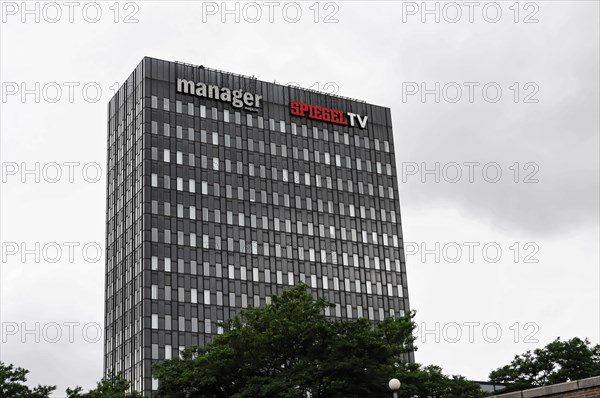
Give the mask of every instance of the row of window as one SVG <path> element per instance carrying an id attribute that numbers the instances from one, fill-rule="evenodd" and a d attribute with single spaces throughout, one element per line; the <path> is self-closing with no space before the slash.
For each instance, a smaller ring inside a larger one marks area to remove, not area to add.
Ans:
<path id="1" fill-rule="evenodd" d="M 226 250 L 233 250 L 233 248 L 225 247 L 220 236 L 212 236 L 208 234 L 204 234 L 200 236 L 193 232 L 188 234 L 180 230 L 172 231 L 168 229 L 161 230 L 160 235 L 158 228 L 153 227 L 151 230 L 151 242 L 161 242 L 167 244 L 176 244 L 181 246 L 200 247 L 205 249 Z M 368 233 L 365 229 L 359 235 L 354 228 L 347 230 L 341 227 L 341 239 L 345 241 L 351 241 L 366 244 L 381 245 L 395 248 L 399 248 L 399 240 L 397 235 L 390 236 L 386 233 L 379 234 L 375 232 Z M 275 243 L 274 248 L 276 257 L 298 258 L 300 260 L 309 259 L 313 260 L 315 249 L 311 247 L 307 248 L 300 246 L 294 247 L 290 245 L 283 245 Z M 323 233 L 325 229 L 319 228 L 319 236 L 323 238 L 335 238 L 335 230 L 330 229 L 328 237 Z M 265 243 L 262 247 L 262 255 L 270 256 L 269 244 Z M 317 229 L 313 229 L 311 224 L 309 223 L 307 231 L 307 236 L 318 236 L 314 233 Z M 243 227 L 245 215 L 241 213 L 237 217 L 239 226 Z M 337 256 L 334 251 L 326 258 L 330 258 L 333 263 L 337 263 Z M 239 251 L 243 253 L 243 249 L 247 244 L 240 240 L 238 245 Z M 298 225 L 298 234 L 302 234 L 302 226 Z M 301 237 L 297 237 L 297 241 L 301 241 Z M 233 225 L 233 222 L 228 224 Z"/>
<path id="2" fill-rule="evenodd" d="M 221 223 L 238 224 L 241 217 L 247 218 L 246 214 L 230 211 L 222 211 L 217 208 L 210 210 L 206 207 L 197 210 L 196 206 L 185 206 L 181 204 L 172 205 L 169 201 L 159 205 L 158 200 L 151 200 L 151 213 L 153 214 Z M 249 227 L 268 229 L 269 221 L 275 221 L 273 229 L 301 233 L 304 229 L 309 231 L 308 235 L 313 235 L 313 222 L 304 225 L 299 219 L 295 222 L 289 219 L 268 219 L 266 215 L 267 210 L 259 206 L 255 210 L 262 211 L 263 215 L 253 213 L 249 215 L 250 222 Z M 361 219 L 368 219 L 397 224 L 396 214 L 394 210 L 388 211 L 382 208 L 378 211 L 372 207 L 361 206 L 357 207 L 353 204 L 338 203 L 338 211 L 337 215 L 342 216 L 357 217 Z M 333 201 L 322 202 L 319 198 L 316 209 L 312 209 L 312 200 L 308 196 L 305 201 L 305 210 L 310 211 L 317 210 L 321 213 L 335 214 Z M 292 207 L 289 195 L 284 194 L 280 204 L 286 207 Z M 302 209 L 302 200 L 300 196 L 295 196 L 295 209 Z M 272 196 L 273 200 L 272 205 L 280 206 L 279 194 L 274 192 Z M 250 202 L 256 202 L 256 191 L 252 188 L 249 193 Z M 322 224 L 314 226 L 315 230 L 318 229 L 321 236 L 325 236 Z M 329 228 L 330 237 L 336 237 L 335 228 L 332 224 Z M 232 199 L 244 200 L 244 196 L 240 197 L 231 195 Z M 266 201 L 266 194 L 262 190 L 260 197 Z M 322 215 L 318 218 L 327 221 L 327 215 Z M 208 190 L 203 194 L 208 195 Z"/>
<path id="3" fill-rule="evenodd" d="M 190 179 L 186 181 L 183 177 L 172 178 L 166 175 L 159 178 L 159 174 L 151 173 L 150 178 L 150 186 L 154 188 L 174 189 L 181 192 L 198 193 L 204 195 L 221 196 L 221 185 L 217 183 L 210 183 L 206 181 L 200 181 L 200 191 L 197 192 L 197 184 L 195 179 Z M 234 187 L 225 183 L 225 198 L 244 200 L 252 202 L 257 202 L 279 206 L 291 207 L 290 195 L 279 192 L 273 192 L 270 196 L 267 191 L 254 188 L 250 188 L 247 192 L 241 187 Z M 383 214 L 381 219 L 377 217 L 378 212 L 372 207 L 367 208 L 361 205 L 360 210 L 361 218 L 370 218 L 385 221 Z M 339 215 L 346 215 L 346 208 L 348 209 L 347 214 L 353 217 L 358 217 L 353 204 L 338 203 Z M 326 209 L 323 202 L 321 203 L 321 212 L 325 212 L 334 213 L 334 208 L 333 201 L 328 201 Z M 377 193 L 382 200 L 386 198 L 385 191 L 381 185 L 378 191 L 373 191 L 373 185 L 369 184 L 369 193 Z M 389 187 L 387 199 L 393 200 L 394 191 L 392 187 Z M 310 175 L 306 173 L 305 178 L 306 185 L 310 187 Z M 302 200 L 301 196 L 297 196 L 293 199 L 301 204 Z M 359 194 L 363 194 L 364 190 L 360 189 L 363 184 L 359 184 Z M 312 200 L 306 196 L 306 204 L 310 200 L 312 209 Z M 319 177 L 317 180 L 319 183 L 316 188 L 322 187 Z M 174 182 L 174 186 L 170 187 L 172 182 Z M 159 184 L 159 180 L 162 180 L 162 184 Z M 316 200 L 318 206 L 320 200 Z"/>
<path id="4" fill-rule="evenodd" d="M 286 158 L 302 159 L 309 161 L 353 169 L 361 171 L 375 171 L 379 174 L 383 174 L 392 175 L 391 164 L 387 163 L 377 162 L 360 158 L 357 153 L 352 155 L 355 159 L 354 165 L 350 157 L 339 154 L 333 154 L 327 151 L 311 150 L 294 146 L 289 147 L 285 144 L 279 145 L 272 141 L 270 145 L 261 140 L 254 141 L 252 138 L 247 138 L 247 151 L 264 154 L 268 153 L 272 156 L 281 156 Z M 211 133 L 201 130 L 200 134 L 201 142 L 219 147 L 219 133 L 215 132 Z M 224 134 L 224 147 L 229 148 L 246 149 L 242 147 L 242 140 L 237 136 L 235 142 L 229 134 Z M 158 131 L 157 122 L 151 122 L 151 132 L 156 135 Z M 188 128 L 188 136 L 191 140 L 195 133 L 193 128 Z M 165 148 L 164 160 L 169 162 L 169 149 Z M 181 126 L 177 126 L 177 138 L 182 135 Z M 164 132 L 170 131 L 169 123 L 164 123 Z"/>
<path id="5" fill-rule="evenodd" d="M 147 267 L 153 270 L 170 273 L 211 276 L 220 278 L 227 273 L 227 269 L 222 269 L 222 263 L 235 264 L 240 273 L 239 279 L 252 280 L 249 269 L 256 268 L 261 270 L 276 270 L 302 272 L 313 274 L 319 273 L 330 277 L 344 274 L 352 280 L 361 279 L 386 282 L 386 274 L 393 272 L 402 273 L 400 259 L 391 259 L 392 255 L 397 256 L 397 252 L 383 253 L 385 257 L 380 257 L 379 253 L 370 255 L 366 250 L 359 254 L 342 253 L 341 262 L 337 260 L 338 255 L 335 251 L 335 245 L 330 246 L 334 248 L 332 252 L 326 244 L 322 250 L 310 250 L 303 260 L 296 257 L 280 260 L 274 256 L 268 257 L 268 244 L 262 245 L 252 242 L 252 250 L 247 247 L 238 253 L 227 252 L 223 253 L 215 250 L 191 251 L 186 256 L 178 250 L 181 257 L 170 258 L 169 251 L 159 245 L 152 248 L 153 254 Z M 190 260 L 190 254 L 199 254 Z M 372 277 L 364 276 L 365 272 L 370 273 Z M 380 274 L 376 272 L 381 270 L 387 272 Z M 136 261 L 136 270 L 140 267 Z M 308 258 L 314 258 L 310 263 Z M 290 249 L 291 254 L 296 250 Z M 185 261 L 182 257 L 188 257 Z M 270 275 L 267 280 L 271 280 Z M 355 277 L 350 276 L 354 273 Z"/>
<path id="6" fill-rule="evenodd" d="M 200 194 L 218 196 L 245 201 L 267 203 L 278 205 L 290 206 L 290 195 L 288 192 L 304 193 L 304 195 L 297 195 L 291 197 L 297 203 L 296 207 L 302 208 L 303 196 L 308 210 L 313 210 L 312 201 L 312 196 L 328 196 L 333 198 L 336 194 L 340 195 L 348 193 L 344 198 L 359 200 L 364 202 L 390 204 L 383 200 L 387 199 L 394 203 L 394 190 L 391 186 L 387 190 L 380 184 L 377 191 L 372 184 L 358 183 L 358 192 L 354 191 L 352 180 L 348 180 L 347 190 L 344 190 L 344 184 L 341 178 L 337 180 L 337 190 L 333 190 L 333 182 L 329 176 L 322 181 L 319 175 L 315 176 L 317 184 L 311 188 L 309 175 L 305 174 L 303 179 L 309 183 L 302 185 L 298 184 L 288 186 L 282 183 L 278 183 L 274 180 L 267 181 L 257 178 L 250 178 L 245 180 L 235 179 L 226 179 L 226 183 L 211 182 L 206 179 L 200 182 Z M 150 173 L 150 185 L 155 188 L 172 189 L 182 192 L 197 193 L 196 178 L 187 179 L 183 177 L 172 177 L 167 175 L 161 176 L 157 173 Z M 333 213 L 333 201 L 332 204 L 326 203 L 327 209 L 321 203 L 321 211 Z M 374 207 L 370 206 L 366 212 L 375 211 Z M 268 186 L 275 186 L 269 190 Z M 321 200 L 317 199 L 317 206 Z"/>
<path id="7" fill-rule="evenodd" d="M 229 173 L 243 174 L 254 177 L 268 178 L 274 180 L 280 180 L 284 182 L 288 182 L 303 183 L 310 186 L 310 176 L 311 172 L 308 165 L 302 170 L 288 170 L 288 162 L 283 162 L 275 167 L 270 167 L 268 170 L 266 165 L 257 165 L 250 161 L 245 167 L 243 162 L 229 159 L 225 159 L 223 162 L 217 157 L 210 158 L 205 155 L 200 155 L 200 162 L 201 168 L 214 171 L 218 171 L 223 170 Z M 193 153 L 185 154 L 181 151 L 172 152 L 168 149 L 163 149 L 163 153 L 162 160 L 166 163 L 171 163 L 171 154 L 174 153 L 174 164 L 193 167 L 197 165 L 197 156 Z M 327 188 L 333 188 L 332 181 L 333 176 L 329 174 L 331 170 L 324 168 L 326 175 L 315 174 L 315 185 L 319 187 L 326 184 Z M 390 164 L 385 165 L 386 169 L 384 173 L 381 162 L 375 162 L 377 174 L 384 174 L 392 176 L 392 169 Z M 350 157 L 342 158 L 336 155 L 336 166 L 339 159 L 344 168 L 346 163 L 351 163 Z M 157 147 L 151 147 L 151 160 L 159 160 Z M 353 180 L 348 178 L 345 183 L 348 187 L 348 192 L 353 192 Z M 356 158 L 357 171 L 362 171 L 361 158 Z M 351 174 L 337 169 L 338 176 L 349 175 Z M 368 166 L 366 171 L 371 172 L 371 162 L 365 161 Z M 315 158 L 318 164 L 319 161 L 319 152 L 315 151 Z M 338 182 L 338 189 L 343 190 L 344 183 Z M 362 181 L 357 181 L 356 183 L 362 192 Z M 373 187 L 369 183 L 371 195 L 373 195 Z M 393 198 L 393 192 L 389 196 Z M 299 164 L 301 168 L 304 164 Z M 342 181 L 340 177 L 337 181 Z M 328 161 L 324 164 L 329 165 Z"/>
<path id="8" fill-rule="evenodd" d="M 276 206 L 293 207 L 298 210 L 302 209 L 324 213 L 336 214 L 333 201 L 316 200 L 318 206 L 314 207 L 312 197 L 302 197 L 298 195 L 291 197 L 287 194 L 273 192 L 271 196 L 272 200 L 271 204 Z M 359 217 L 363 219 L 370 219 L 385 222 L 397 223 L 396 214 L 394 210 L 387 211 L 384 207 L 378 211 L 373 207 L 368 207 L 363 205 L 357 206 L 351 203 L 347 204 L 339 202 L 337 207 L 339 212 L 337 214 L 341 216 Z M 160 203 L 156 200 L 151 200 L 151 214 L 174 216 L 179 218 L 200 219 L 200 210 L 193 205 L 173 204 L 169 202 Z M 225 198 L 240 200 L 248 200 L 252 203 L 261 203 L 268 204 L 267 192 L 251 188 L 246 196 L 242 187 L 233 190 L 231 186 L 226 185 Z M 221 210 L 217 208 L 211 210 L 206 207 L 202 207 L 202 220 L 207 221 L 221 222 L 226 217 L 221 215 Z M 261 217 L 255 213 L 249 216 L 253 225 L 257 219 L 260 225 Z M 258 205 L 253 209 L 258 212 L 262 211 L 266 215 L 266 207 Z M 206 189 L 202 191 L 205 196 L 216 190 L 210 189 L 206 183 Z M 266 217 L 262 215 L 262 222 L 263 228 L 267 229 Z M 326 214 L 321 216 L 327 218 Z"/>
<path id="9" fill-rule="evenodd" d="M 368 272 L 359 274 L 347 273 L 345 278 L 339 278 L 330 270 L 328 276 L 327 267 L 320 267 L 322 277 L 315 275 L 310 275 L 310 284 L 306 279 L 306 275 L 301 272 L 297 278 L 290 268 L 287 273 L 280 269 L 270 269 L 266 261 L 264 267 L 252 267 L 228 265 L 225 269 L 220 263 L 212 264 L 215 268 L 212 274 L 210 268 L 212 263 L 204 262 L 202 268 L 197 270 L 197 264 L 194 260 L 190 265 L 188 277 L 199 274 L 207 277 L 212 276 L 228 278 L 234 280 L 262 282 L 271 283 L 272 276 L 276 276 L 275 280 L 277 284 L 293 285 L 298 282 L 309 283 L 312 288 L 319 288 L 339 290 L 360 293 L 364 291 L 370 294 L 374 292 L 379 295 L 393 295 L 390 280 L 386 280 L 386 275 L 373 273 L 372 275 Z M 150 266 L 152 271 L 162 271 L 167 273 L 176 272 L 184 275 L 186 269 L 184 259 L 173 260 L 169 257 L 164 257 L 160 262 L 158 256 L 151 256 Z M 400 260 L 391 261 L 387 256 L 381 264 L 379 257 L 372 258 L 365 254 L 360 263 L 367 270 L 371 269 L 377 271 L 382 270 L 401 273 Z M 355 254 L 351 257 L 343 253 L 344 266 L 352 266 L 358 269 L 359 261 L 359 256 Z M 328 254 L 323 250 L 320 254 L 322 259 L 326 260 L 330 257 L 337 257 L 334 251 L 333 256 Z M 311 261 L 315 262 L 313 249 L 311 252 Z M 372 290 L 368 285 L 372 283 L 377 288 Z M 398 297 L 402 297 L 402 291 L 397 291 Z M 353 281 L 356 289 L 351 288 Z M 369 266 L 372 260 L 375 266 Z M 322 278 L 322 284 L 316 281 Z M 366 290 L 360 288 L 366 285 Z M 382 291 L 387 285 L 387 291 Z M 337 261 L 330 262 L 335 265 Z M 172 263 L 176 264 L 176 270 Z"/>
<path id="10" fill-rule="evenodd" d="M 347 277 L 341 280 L 337 277 L 330 278 L 324 275 L 320 278 L 315 275 L 310 275 L 310 287 L 315 288 L 321 288 L 325 290 L 345 291 L 346 292 L 373 294 L 389 297 L 395 293 L 399 299 L 403 297 L 403 287 L 399 285 L 395 287 L 390 283 L 385 286 L 380 282 L 373 283 L 369 281 L 363 281 L 356 279 L 353 284 Z M 151 285 L 151 299 L 160 300 L 187 302 L 194 304 L 203 304 L 207 305 L 211 304 L 211 290 L 204 290 L 203 296 L 203 300 L 198 300 L 199 291 L 195 288 L 189 289 L 189 299 L 186 299 L 187 293 L 184 287 L 172 288 L 170 285 L 160 286 L 160 296 L 159 293 L 159 285 Z M 260 271 L 255 267 L 247 277 L 245 269 L 241 269 L 242 280 L 246 281 L 249 276 L 254 282 L 259 282 L 271 283 L 271 276 L 272 272 L 269 270 Z M 234 292 L 229 294 L 229 302 L 223 302 L 223 293 L 217 290 L 216 295 L 216 303 L 213 299 L 213 304 L 237 307 Z M 292 286 L 295 284 L 295 279 L 308 282 L 305 274 L 300 274 L 299 278 L 295 278 L 294 272 L 287 272 L 287 285 Z M 276 270 L 276 284 L 284 284 L 284 275 L 282 271 Z M 229 265 L 228 276 L 233 281 L 235 273 L 233 265 Z M 246 307 L 244 296 L 242 293 L 241 307 Z M 321 278 L 320 284 L 316 281 Z"/>

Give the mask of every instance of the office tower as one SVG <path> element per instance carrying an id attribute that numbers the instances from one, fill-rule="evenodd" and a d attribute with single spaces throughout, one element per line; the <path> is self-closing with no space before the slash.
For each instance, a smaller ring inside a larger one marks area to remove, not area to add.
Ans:
<path id="1" fill-rule="evenodd" d="M 171 62 L 145 57 L 108 104 L 105 342 L 104 371 L 122 372 L 135 389 L 150 395 L 158 385 L 152 377 L 152 361 L 174 357 L 184 347 L 204 343 L 220 331 L 217 322 L 237 314 L 240 308 L 268 304 L 271 296 L 301 281 L 306 283 L 315 295 L 324 296 L 337 305 L 325 314 L 338 319 L 365 317 L 374 321 L 408 312 L 409 307 L 390 109 L 347 98 L 258 80 L 250 77 L 177 62 Z"/>

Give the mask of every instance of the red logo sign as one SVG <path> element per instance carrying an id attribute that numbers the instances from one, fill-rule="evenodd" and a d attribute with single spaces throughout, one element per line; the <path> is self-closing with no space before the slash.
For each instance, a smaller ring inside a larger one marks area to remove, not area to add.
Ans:
<path id="1" fill-rule="evenodd" d="M 367 118 L 369 117 L 365 116 L 364 118 L 357 114 L 346 112 L 339 110 L 293 101 L 290 104 L 290 114 L 296 116 L 307 117 L 311 119 L 329 122 L 341 125 L 347 125 L 354 126 L 355 118 L 362 129 L 366 128 Z"/>

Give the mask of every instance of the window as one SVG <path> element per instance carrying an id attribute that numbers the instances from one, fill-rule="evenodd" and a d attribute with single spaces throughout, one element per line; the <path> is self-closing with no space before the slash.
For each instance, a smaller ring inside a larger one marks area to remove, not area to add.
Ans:
<path id="1" fill-rule="evenodd" d="M 151 319 L 152 329 L 158 329 L 158 314 L 152 314 Z"/>

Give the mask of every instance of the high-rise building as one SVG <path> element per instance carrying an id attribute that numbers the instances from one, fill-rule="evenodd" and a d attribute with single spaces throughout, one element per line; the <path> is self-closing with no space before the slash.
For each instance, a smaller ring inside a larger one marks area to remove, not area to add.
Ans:
<path id="1" fill-rule="evenodd" d="M 108 106 L 107 207 L 106 232 L 105 372 L 121 372 L 137 390 L 149 394 L 158 387 L 152 376 L 152 361 L 175 357 L 183 347 L 206 342 L 220 331 L 217 322 L 235 315 L 240 308 L 268 304 L 271 296 L 301 281 L 306 283 L 315 295 L 324 296 L 337 305 L 325 314 L 338 319 L 365 317 L 375 321 L 405 313 L 409 307 L 390 109 L 364 102 L 193 65 L 145 57 L 114 96 Z"/>

